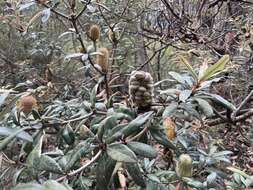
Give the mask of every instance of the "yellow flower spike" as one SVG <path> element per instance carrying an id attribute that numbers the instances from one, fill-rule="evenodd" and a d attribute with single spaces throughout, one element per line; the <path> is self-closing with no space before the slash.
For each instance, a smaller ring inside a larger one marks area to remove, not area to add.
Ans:
<path id="1" fill-rule="evenodd" d="M 167 117 L 163 122 L 163 126 L 165 130 L 166 135 L 169 140 L 174 140 L 174 139 L 176 135 L 176 131 L 175 133 L 176 128 L 176 124 L 174 123 L 170 117 Z"/>
<path id="2" fill-rule="evenodd" d="M 99 55 L 98 53 L 96 57 L 96 62 L 101 68 L 104 73 L 107 73 L 108 71 L 109 63 L 108 65 L 109 56 L 109 52 L 107 48 L 99 48 L 98 51 Z"/>
<path id="3" fill-rule="evenodd" d="M 192 161 L 191 157 L 187 154 L 181 154 L 178 161 L 177 160 L 176 168 L 176 172 L 178 176 L 182 178 L 183 177 L 191 177 L 192 175 Z"/>

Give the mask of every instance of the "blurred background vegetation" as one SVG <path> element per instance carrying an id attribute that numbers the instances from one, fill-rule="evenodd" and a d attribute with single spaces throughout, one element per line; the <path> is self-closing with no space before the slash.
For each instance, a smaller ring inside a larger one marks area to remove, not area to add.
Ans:
<path id="1" fill-rule="evenodd" d="M 252 124 L 252 108 L 251 97 L 253 86 L 253 2 L 249 0 L 87 0 L 1 0 L 0 5 L 0 85 L 1 89 L 0 106 L 0 120 L 1 126 L 5 126 L 16 104 L 17 99 L 23 95 L 32 94 L 38 102 L 38 110 L 42 115 L 47 113 L 49 109 L 55 109 L 52 115 L 62 119 L 70 118 L 83 108 L 76 102 L 89 100 L 97 84 L 97 100 L 109 102 L 110 96 L 114 103 L 129 105 L 128 82 L 132 71 L 141 70 L 150 73 L 153 78 L 155 86 L 155 106 L 166 107 L 169 99 L 160 93 L 170 88 L 185 90 L 185 87 L 174 83 L 181 80 L 171 71 L 185 75 L 190 72 L 185 61 L 198 71 L 213 65 L 225 55 L 229 55 L 230 60 L 222 70 L 223 74 L 217 72 L 216 78 L 207 92 L 219 95 L 238 109 L 234 115 L 229 108 L 227 102 L 225 107 L 211 102 L 215 113 L 213 117 L 204 116 L 190 123 L 192 129 L 189 133 L 201 133 L 204 142 L 200 147 L 209 148 L 216 144 L 219 148 L 232 151 L 231 163 L 250 175 L 253 175 Z M 109 52 L 109 67 L 106 73 L 101 72 L 101 68 L 95 63 L 99 48 L 107 48 Z M 100 30 L 100 36 L 98 40 L 92 41 L 90 31 L 91 25 L 97 25 Z M 245 184 L 240 186 L 241 181 L 237 179 L 238 170 L 234 177 L 239 187 L 229 187 L 236 189 L 245 189 Z M 175 123 L 185 122 L 185 118 L 180 115 L 173 119 Z M 248 116 L 237 120 L 232 117 L 239 113 Z M 18 149 L 17 146 L 9 156 L 13 158 Z M 194 147 L 198 147 L 198 143 L 191 142 Z M 218 189 L 222 187 L 224 181 L 219 183 Z M 88 122 L 91 127 L 96 121 Z M 109 107 L 107 103 L 107 109 L 101 111 L 108 112 Z M 164 150 L 163 155 L 166 156 L 168 150 Z M 215 152 L 217 148 L 210 148 Z M 50 147 L 50 138 L 47 143 Z"/>

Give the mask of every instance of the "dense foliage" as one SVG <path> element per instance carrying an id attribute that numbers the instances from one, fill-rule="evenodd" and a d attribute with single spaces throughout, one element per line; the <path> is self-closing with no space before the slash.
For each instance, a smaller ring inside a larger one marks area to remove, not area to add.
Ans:
<path id="1" fill-rule="evenodd" d="M 252 90 L 253 28 L 252 2 L 244 0 L 217 1 L 213 0 L 161 0 L 155 1 L 143 0 L 137 1 L 129 0 L 6 0 L 0 3 L 2 12 L 0 16 L 0 73 L 0 187 L 13 190 L 40 189 L 64 190 L 73 189 L 143 189 L 152 190 L 163 189 L 180 190 L 203 189 L 213 190 L 232 189 L 243 189 L 253 187 L 253 176 L 252 143 L 253 139 L 252 120 L 253 111 L 251 103 Z"/>

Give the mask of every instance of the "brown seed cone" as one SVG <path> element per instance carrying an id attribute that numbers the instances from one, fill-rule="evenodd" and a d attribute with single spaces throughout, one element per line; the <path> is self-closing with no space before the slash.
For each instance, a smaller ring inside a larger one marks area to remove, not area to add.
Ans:
<path id="1" fill-rule="evenodd" d="M 143 71 L 136 71 L 132 72 L 129 82 L 129 91 L 130 97 L 132 101 L 137 107 L 142 109 L 150 107 L 152 103 L 153 93 L 153 84 L 153 80 L 152 76 L 148 73 Z"/>
<path id="2" fill-rule="evenodd" d="M 36 109 L 38 108 L 37 101 L 33 96 L 26 96 L 22 97 L 18 100 L 17 105 L 17 107 L 21 110 L 26 114 L 28 114 L 33 110 L 31 109 Z"/>
<path id="3" fill-rule="evenodd" d="M 177 160 L 176 168 L 176 172 L 179 177 L 191 177 L 192 175 L 192 161 L 191 157 L 187 154 L 184 154 L 180 155 L 178 162 Z"/>
<path id="4" fill-rule="evenodd" d="M 109 52 L 107 48 L 99 48 L 98 50 L 99 54 L 97 54 L 96 58 L 96 62 L 101 68 L 104 73 L 107 73 L 108 71 L 109 63 L 108 65 L 109 56 Z"/>
<path id="5" fill-rule="evenodd" d="M 99 40 L 100 36 L 100 27 L 97 25 L 92 25 L 89 30 L 89 36 L 91 40 L 95 42 L 95 41 Z"/>

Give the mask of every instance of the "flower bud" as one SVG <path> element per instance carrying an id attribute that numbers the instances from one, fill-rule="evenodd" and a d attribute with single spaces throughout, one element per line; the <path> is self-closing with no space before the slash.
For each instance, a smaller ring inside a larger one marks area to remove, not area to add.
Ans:
<path id="1" fill-rule="evenodd" d="M 96 61 L 96 62 L 101 68 L 104 73 L 107 73 L 108 71 L 109 63 L 108 65 L 109 56 L 109 52 L 107 48 L 99 48 L 98 51 L 99 54 L 97 54 Z"/>
<path id="2" fill-rule="evenodd" d="M 100 36 L 100 27 L 97 25 L 92 25 L 89 30 L 89 36 L 91 40 L 95 42 L 95 41 L 99 40 Z"/>
<path id="3" fill-rule="evenodd" d="M 169 140 L 173 140 L 174 139 L 176 135 L 175 131 L 176 127 L 176 125 L 172 120 L 170 117 L 167 117 L 163 122 L 163 126 L 165 130 L 166 135 Z"/>
<path id="4" fill-rule="evenodd" d="M 192 175 L 192 161 L 191 157 L 187 154 L 182 154 L 181 156 L 180 154 L 179 160 L 177 162 L 176 168 L 176 172 L 179 177 L 191 177 Z"/>
<path id="5" fill-rule="evenodd" d="M 21 110 L 27 115 L 30 113 L 31 113 L 32 109 L 37 108 L 38 108 L 37 104 L 37 100 L 32 96 L 25 96 L 23 97 L 22 97 L 18 100 L 17 105 L 17 107 Z"/>

